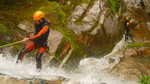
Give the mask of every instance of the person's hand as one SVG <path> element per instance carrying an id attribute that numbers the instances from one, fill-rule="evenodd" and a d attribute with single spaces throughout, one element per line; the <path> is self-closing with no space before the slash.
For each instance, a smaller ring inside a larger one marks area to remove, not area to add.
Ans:
<path id="1" fill-rule="evenodd" d="M 22 41 L 24 42 L 29 40 L 29 38 L 24 38 Z"/>

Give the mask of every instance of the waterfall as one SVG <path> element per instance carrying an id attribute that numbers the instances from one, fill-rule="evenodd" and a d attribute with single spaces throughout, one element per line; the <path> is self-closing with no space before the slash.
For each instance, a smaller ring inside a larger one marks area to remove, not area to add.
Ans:
<path id="1" fill-rule="evenodd" d="M 73 73 L 71 77 L 72 77 L 71 80 L 68 81 L 63 84 L 138 84 L 138 82 L 137 81 L 125 80 L 121 78 L 114 76 L 109 73 L 113 67 L 119 63 L 120 61 L 121 56 L 119 56 L 120 54 L 119 52 L 125 49 L 126 44 L 127 44 L 124 40 L 123 38 L 120 42 L 118 42 L 112 51 L 112 52 L 105 56 L 101 58 L 86 58 L 81 60 L 79 64 L 78 68 L 75 73 Z"/>
<path id="2" fill-rule="evenodd" d="M 113 67 L 119 63 L 121 57 L 119 56 L 120 54 L 119 52 L 123 50 L 125 48 L 126 42 L 125 43 L 123 38 L 120 42 L 118 42 L 112 51 L 112 52 L 105 56 L 100 58 L 86 58 L 81 60 L 76 70 L 72 71 L 60 69 L 52 66 L 46 67 L 45 66 L 41 72 L 36 72 L 35 65 L 35 61 L 25 62 L 18 64 L 15 63 L 16 59 L 17 58 L 13 58 L 10 53 L 4 54 L 0 54 L 0 74 L 9 77 L 11 77 L 19 79 L 30 80 L 34 79 L 47 80 L 58 80 L 61 78 L 65 78 L 65 79 L 62 84 L 138 84 L 137 81 L 135 81 L 125 80 L 118 77 L 114 76 L 109 73 Z"/>

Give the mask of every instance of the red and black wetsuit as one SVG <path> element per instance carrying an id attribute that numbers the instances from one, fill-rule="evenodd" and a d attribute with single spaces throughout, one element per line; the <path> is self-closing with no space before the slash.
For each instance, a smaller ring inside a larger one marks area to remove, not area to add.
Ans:
<path id="1" fill-rule="evenodd" d="M 48 20 L 44 19 L 42 19 L 39 24 L 35 24 L 35 32 L 34 36 L 30 37 L 29 40 L 32 40 L 28 42 L 25 46 L 25 47 L 19 54 L 17 62 L 18 64 L 18 60 L 22 61 L 25 54 L 35 49 L 38 49 L 38 54 L 37 52 L 36 58 L 37 68 L 41 68 L 41 57 L 42 55 L 45 51 L 47 47 L 47 42 L 49 34 L 49 30 L 50 32 L 48 25 L 50 24 Z"/>
<path id="2" fill-rule="evenodd" d="M 47 42 L 49 34 L 49 27 L 48 29 L 49 22 L 46 20 L 44 18 L 40 24 L 35 24 L 35 32 L 34 36 L 29 39 L 32 40 L 35 42 L 36 47 L 47 47 Z"/>
<path id="3" fill-rule="evenodd" d="M 47 43 L 49 32 L 50 31 L 48 26 L 49 24 L 49 22 L 45 19 L 41 19 L 43 20 L 39 23 L 41 24 L 35 24 L 35 32 L 34 36 L 30 37 L 30 39 L 32 42 L 27 43 L 26 48 L 28 51 L 31 51 L 35 49 L 39 48 L 39 52 L 38 50 L 39 53 L 44 53 L 44 52 L 47 47 Z"/>

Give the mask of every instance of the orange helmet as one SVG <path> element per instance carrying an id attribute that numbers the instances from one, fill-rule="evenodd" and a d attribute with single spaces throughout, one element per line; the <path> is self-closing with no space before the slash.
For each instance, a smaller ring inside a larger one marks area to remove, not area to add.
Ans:
<path id="1" fill-rule="evenodd" d="M 36 20 L 40 20 L 45 17 L 45 14 L 41 11 L 36 11 L 33 15 L 33 20 L 38 21 Z"/>

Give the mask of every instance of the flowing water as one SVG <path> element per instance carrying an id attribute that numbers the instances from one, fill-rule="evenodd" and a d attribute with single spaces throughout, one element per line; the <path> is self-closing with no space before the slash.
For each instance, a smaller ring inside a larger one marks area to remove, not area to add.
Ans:
<path id="1" fill-rule="evenodd" d="M 27 80 L 30 79 L 51 80 L 56 80 L 61 78 L 65 78 L 65 81 L 64 79 L 63 84 L 138 84 L 137 81 L 134 81 L 124 80 L 118 77 L 113 76 L 109 73 L 114 66 L 119 63 L 120 59 L 121 58 L 117 56 L 117 53 L 124 47 L 125 43 L 122 39 L 114 48 L 113 51 L 109 54 L 101 58 L 86 58 L 81 60 L 76 70 L 72 71 L 67 70 L 59 69 L 55 67 L 44 67 L 42 71 L 41 72 L 37 72 L 35 69 L 35 62 L 26 62 L 19 64 L 15 64 L 16 58 L 11 58 L 13 57 L 9 55 L 11 54 L 0 54 L 0 74 L 3 75 L 14 78 Z M 111 62 L 110 63 L 110 58 L 113 61 Z"/>

